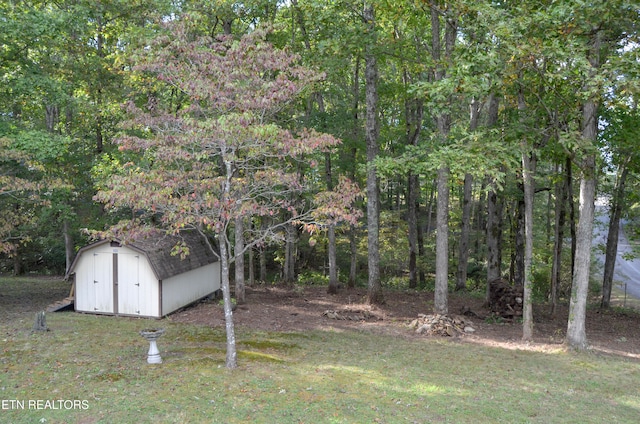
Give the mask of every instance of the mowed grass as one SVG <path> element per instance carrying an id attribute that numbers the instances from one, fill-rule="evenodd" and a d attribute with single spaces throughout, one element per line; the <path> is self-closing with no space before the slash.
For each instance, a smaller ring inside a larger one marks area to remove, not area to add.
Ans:
<path id="1" fill-rule="evenodd" d="M 48 333 L 32 333 L 32 312 L 6 318 L 0 327 L 0 423 L 415 423 L 637 423 L 640 418 L 640 364 L 629 359 L 558 351 L 550 353 L 501 349 L 441 339 L 409 340 L 360 332 L 338 332 L 272 333 L 238 329 L 239 368 L 232 371 L 225 369 L 225 329 L 180 324 L 169 321 L 85 315 L 68 312 L 47 314 Z M 137 332 L 149 327 L 167 329 L 158 342 L 164 363 L 153 366 L 145 362 L 149 345 Z M 0 279 L 0 294 L 7 291 L 7 279 Z"/>

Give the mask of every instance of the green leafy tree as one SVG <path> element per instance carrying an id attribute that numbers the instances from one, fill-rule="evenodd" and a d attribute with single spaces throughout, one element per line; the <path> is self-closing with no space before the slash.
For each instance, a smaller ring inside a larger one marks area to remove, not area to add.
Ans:
<path id="1" fill-rule="evenodd" d="M 215 38 L 191 36 L 188 25 L 177 23 L 171 25 L 170 35 L 156 40 L 147 52 L 147 60 L 138 65 L 138 70 L 152 74 L 161 82 L 180 91 L 187 99 L 178 111 L 152 97 L 141 107 L 130 104 L 131 121 L 126 124 L 133 132 L 119 140 L 122 152 L 139 152 L 135 159 L 124 163 L 120 172 L 102 182 L 97 198 L 112 208 L 132 208 L 138 216 L 121 224 L 115 231 L 132 229 L 153 221 L 173 234 L 189 227 L 217 238 L 221 264 L 227 336 L 227 367 L 235 368 L 237 364 L 229 282 L 232 242 L 230 228 L 239 217 L 270 217 L 270 224 L 256 228 L 244 250 L 269 238 L 279 237 L 279 231 L 287 225 L 313 220 L 313 208 L 295 201 L 307 188 L 298 175 L 299 161 L 311 153 L 336 145 L 339 141 L 331 136 L 304 129 L 287 129 L 277 123 L 278 117 L 303 90 L 319 78 L 317 74 L 297 65 L 297 57 L 274 47 L 265 41 L 266 32 L 256 31 L 237 41 L 229 37 Z M 288 219 L 276 220 L 286 210 Z"/>
<path id="2" fill-rule="evenodd" d="M 64 150 L 65 143 L 59 138 L 52 138 L 49 134 L 32 131 L 26 134 L 21 132 L 15 137 L 6 136 L 0 138 L 0 253 L 15 257 L 18 253 L 18 247 L 32 240 L 33 228 L 37 222 L 39 211 L 50 206 L 54 192 L 61 189 L 69 190 L 60 179 L 48 172 L 47 168 L 41 160 L 49 157 L 47 153 L 35 154 L 30 148 L 38 150 L 43 146 L 38 143 L 44 143 L 50 148 L 49 152 Z"/>

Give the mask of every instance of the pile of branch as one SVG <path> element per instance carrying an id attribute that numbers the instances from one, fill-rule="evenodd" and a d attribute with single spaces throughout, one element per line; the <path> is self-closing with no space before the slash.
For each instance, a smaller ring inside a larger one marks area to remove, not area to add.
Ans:
<path id="1" fill-rule="evenodd" d="M 341 320 L 355 321 L 378 320 L 379 318 L 368 310 L 346 310 L 342 311 L 330 310 L 325 310 L 322 315 L 330 319 Z"/>
<path id="2" fill-rule="evenodd" d="M 423 334 L 431 336 L 438 336 L 453 337 L 475 332 L 471 322 L 464 317 L 457 315 L 452 315 L 430 314 L 432 315 L 419 314 L 417 319 L 413 320 L 409 325 L 410 328 L 415 330 L 418 334 Z"/>
<path id="3" fill-rule="evenodd" d="M 490 284 L 489 309 L 495 315 L 505 318 L 511 318 L 511 319 L 522 316 L 523 302 L 523 286 L 513 286 L 503 279 L 495 279 Z"/>

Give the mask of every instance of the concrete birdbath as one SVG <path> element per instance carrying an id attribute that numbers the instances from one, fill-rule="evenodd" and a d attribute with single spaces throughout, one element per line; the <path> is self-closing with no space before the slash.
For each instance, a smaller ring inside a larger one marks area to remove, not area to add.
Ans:
<path id="1" fill-rule="evenodd" d="M 162 359 L 158 350 L 156 342 L 158 338 L 164 334 L 165 330 L 164 328 L 160 329 L 145 329 L 140 331 L 139 334 L 148 341 L 150 342 L 150 349 L 149 347 L 147 362 L 150 364 L 158 364 L 162 363 Z"/>

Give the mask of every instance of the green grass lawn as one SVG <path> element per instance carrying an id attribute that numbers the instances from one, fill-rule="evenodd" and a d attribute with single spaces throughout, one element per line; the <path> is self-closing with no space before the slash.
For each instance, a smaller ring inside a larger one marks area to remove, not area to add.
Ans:
<path id="1" fill-rule="evenodd" d="M 640 416 L 640 364 L 631 360 L 585 353 L 514 351 L 440 339 L 408 340 L 359 332 L 269 333 L 238 329 L 239 368 L 230 372 L 224 366 L 225 348 L 224 329 L 184 325 L 165 320 L 149 320 L 87 315 L 66 312 L 46 314 L 50 332 L 31 333 L 32 319 L 15 319 L 0 323 L 0 423 L 377 423 L 637 423 Z M 156 365 L 146 364 L 147 343 L 137 332 L 149 327 L 165 327 L 167 332 L 158 342 L 164 363 Z"/>

